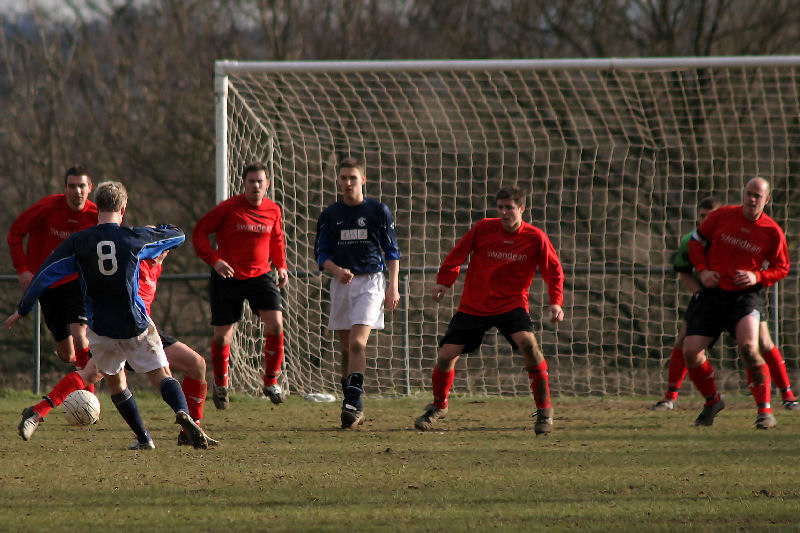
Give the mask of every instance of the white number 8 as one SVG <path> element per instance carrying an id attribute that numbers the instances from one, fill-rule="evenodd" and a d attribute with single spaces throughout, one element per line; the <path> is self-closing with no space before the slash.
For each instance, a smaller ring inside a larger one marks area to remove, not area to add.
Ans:
<path id="1" fill-rule="evenodd" d="M 101 241 L 97 243 L 98 267 L 99 271 L 104 275 L 110 276 L 117 272 L 118 267 L 115 244 L 113 241 Z M 110 268 L 106 268 L 107 262 L 110 262 Z"/>

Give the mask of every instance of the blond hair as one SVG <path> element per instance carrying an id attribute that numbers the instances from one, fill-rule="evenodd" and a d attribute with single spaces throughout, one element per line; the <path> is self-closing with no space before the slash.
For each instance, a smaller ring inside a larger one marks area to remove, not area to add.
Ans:
<path id="1" fill-rule="evenodd" d="M 95 195 L 95 202 L 99 212 L 119 212 L 126 206 L 128 197 L 126 189 L 122 183 L 115 181 L 107 181 L 98 185 Z"/>

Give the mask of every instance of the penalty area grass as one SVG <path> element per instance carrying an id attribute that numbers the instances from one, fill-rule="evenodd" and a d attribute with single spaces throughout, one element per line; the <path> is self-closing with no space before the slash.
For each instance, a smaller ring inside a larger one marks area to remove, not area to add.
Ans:
<path id="1" fill-rule="evenodd" d="M 102 407 L 101 421 L 87 429 L 68 426 L 60 410 L 55 408 L 27 443 L 16 434 L 22 408 L 38 401 L 32 393 L 0 391 L 0 531 L 70 531 L 83 527 L 109 530 L 202 531 L 449 531 L 672 531 L 684 529 L 707 531 L 796 531 L 800 508 L 797 460 L 800 414 L 775 407 L 778 427 L 764 432 L 754 429 L 755 409 L 749 396 L 730 395 L 712 427 L 692 427 L 702 403 L 697 395 L 685 394 L 673 412 L 651 412 L 655 398 L 554 398 L 555 418 L 553 434 L 536 437 L 533 431 L 533 399 L 452 398 L 448 417 L 426 434 L 413 429 L 413 419 L 423 411 L 428 396 L 414 399 L 365 399 L 366 422 L 356 430 L 339 430 L 339 403 L 312 403 L 291 395 L 284 405 L 234 395 L 229 410 L 219 411 L 208 401 L 202 426 L 222 443 L 218 449 L 200 450 L 176 446 L 177 429 L 172 412 L 153 392 L 137 392 L 137 401 L 158 448 L 148 451 L 127 451 L 133 437 L 104 391 L 98 394 Z"/>

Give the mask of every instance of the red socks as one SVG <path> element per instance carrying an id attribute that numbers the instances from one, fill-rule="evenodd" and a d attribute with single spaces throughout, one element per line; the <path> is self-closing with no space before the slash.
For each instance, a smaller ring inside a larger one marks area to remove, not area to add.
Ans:
<path id="1" fill-rule="evenodd" d="M 82 350 L 75 349 L 75 354 L 76 358 L 75 363 L 75 367 L 79 370 L 85 368 L 89 361 L 90 349 L 88 347 Z M 85 390 L 94 393 L 95 391 L 95 387 L 94 383 L 89 383 L 91 384 L 86 385 Z"/>
<path id="2" fill-rule="evenodd" d="M 207 384 L 184 375 L 184 378 L 181 387 L 186 398 L 189 414 L 195 422 L 199 422 L 203 417 L 203 409 L 207 392 Z"/>
<path id="3" fill-rule="evenodd" d="M 217 386 L 222 386 L 227 387 L 228 381 L 228 371 L 230 352 L 230 345 L 218 346 L 213 339 L 211 345 L 213 371 L 214 375 L 214 381 Z"/>
<path id="4" fill-rule="evenodd" d="M 682 383 L 688 372 L 684 359 L 682 349 L 677 347 L 673 347 L 668 368 L 668 374 L 667 391 L 664 398 L 673 401 L 677 400 L 678 394 L 681 387 Z"/>
<path id="5" fill-rule="evenodd" d="M 783 401 L 796 401 L 796 398 L 790 387 L 790 383 L 784 360 L 778 347 L 774 344 L 771 350 L 761 354 L 769 369 L 770 376 L 781 393 Z"/>
<path id="6" fill-rule="evenodd" d="M 549 384 L 548 366 L 546 361 L 541 361 L 543 362 L 534 367 L 527 367 L 528 375 L 530 383 L 530 387 L 534 395 L 534 398 L 537 408 L 545 409 L 551 407 Z"/>
<path id="7" fill-rule="evenodd" d="M 433 404 L 438 408 L 443 409 L 447 408 L 449 393 L 454 380 L 455 370 L 450 370 L 449 372 L 441 371 L 438 367 L 434 367 L 432 375 Z"/>
<path id="8" fill-rule="evenodd" d="M 772 413 L 770 402 L 771 393 L 770 388 L 770 377 L 769 368 L 766 364 L 759 367 L 751 367 L 747 368 L 747 374 L 748 384 L 758 409 L 758 413 Z"/>
<path id="9" fill-rule="evenodd" d="M 264 385 L 268 386 L 277 384 L 277 379 L 280 374 L 284 355 L 284 335 L 282 331 L 279 335 L 266 335 L 265 342 L 265 364 Z"/>
<path id="10" fill-rule="evenodd" d="M 711 405 L 716 402 L 717 394 L 717 390 L 715 382 L 714 372 L 710 362 L 706 359 L 699 367 L 688 369 L 689 376 L 699 391 L 706 399 L 706 405 Z"/>
<path id="11" fill-rule="evenodd" d="M 75 355 L 76 359 L 74 364 L 77 369 L 82 369 L 88 364 L 89 358 L 89 353 L 90 351 L 88 347 L 82 350 L 75 349 Z"/>
<path id="12" fill-rule="evenodd" d="M 74 391 L 84 389 L 86 386 L 80 375 L 76 372 L 71 372 L 62 378 L 46 397 L 46 399 L 33 406 L 33 410 L 40 414 L 43 418 L 49 413 L 52 408 L 62 404 L 65 397 Z"/>

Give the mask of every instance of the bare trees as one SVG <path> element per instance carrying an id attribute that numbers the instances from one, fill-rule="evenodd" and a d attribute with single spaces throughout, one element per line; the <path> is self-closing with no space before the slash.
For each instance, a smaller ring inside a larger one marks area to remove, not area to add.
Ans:
<path id="1" fill-rule="evenodd" d="M 1 226 L 7 228 L 21 209 L 45 194 L 59 191 L 62 170 L 73 163 L 87 164 L 96 182 L 108 178 L 125 180 L 133 197 L 129 221 L 141 224 L 168 220 L 189 230 L 213 202 L 213 61 L 221 58 L 275 60 L 332 59 L 566 57 L 794 53 L 800 43 L 800 0 L 573 0 L 565 3 L 546 0 L 176 0 L 70 0 L 32 6 L 26 13 L 0 15 L 0 178 L 3 184 Z M 204 268 L 188 247 L 170 256 L 167 271 L 197 272 Z M 8 310 L 20 295 L 16 285 L 0 283 L 0 299 Z M 180 328 L 205 327 L 205 316 L 186 317 Z M 3 273 L 13 272 L 6 254 L 0 262 Z M 203 292 L 203 288 L 190 286 L 186 290 Z"/>

